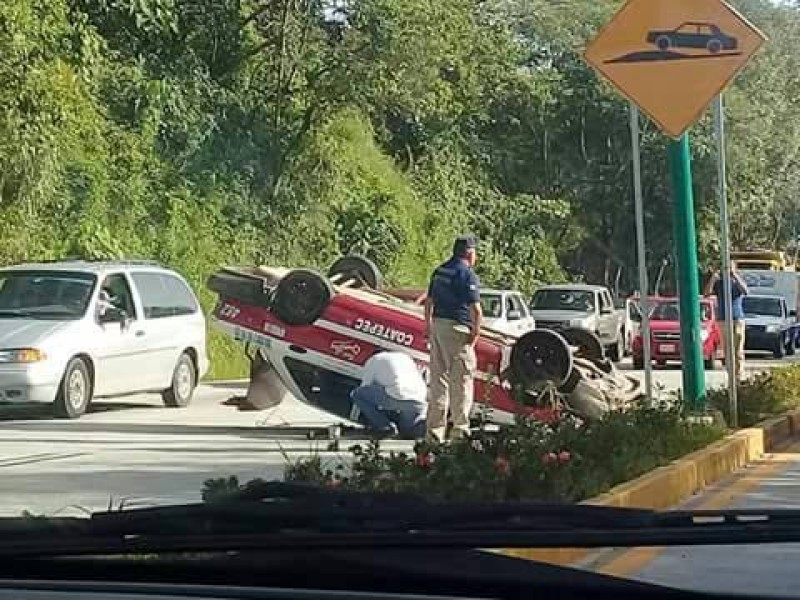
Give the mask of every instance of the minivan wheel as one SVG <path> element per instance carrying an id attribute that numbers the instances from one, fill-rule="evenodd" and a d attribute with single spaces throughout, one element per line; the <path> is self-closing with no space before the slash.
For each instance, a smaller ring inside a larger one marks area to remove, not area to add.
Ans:
<path id="1" fill-rule="evenodd" d="M 162 398 L 165 406 L 172 408 L 180 408 L 188 406 L 191 401 L 196 385 L 196 371 L 194 363 L 190 356 L 185 352 L 179 359 L 173 372 L 172 382 L 170 387 L 162 392 Z"/>
<path id="2" fill-rule="evenodd" d="M 55 415 L 62 418 L 76 419 L 85 413 L 91 401 L 92 395 L 92 383 L 88 368 L 84 360 L 80 358 L 73 358 L 68 364 L 61 382 L 54 404 Z"/>

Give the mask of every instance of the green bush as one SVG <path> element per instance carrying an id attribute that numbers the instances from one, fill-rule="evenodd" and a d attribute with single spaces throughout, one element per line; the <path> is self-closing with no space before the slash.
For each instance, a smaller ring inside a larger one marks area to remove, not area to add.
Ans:
<path id="1" fill-rule="evenodd" d="M 789 410 L 800 407 L 800 364 L 775 369 L 757 375 L 737 385 L 738 415 L 738 426 L 743 427 L 750 427 L 765 419 L 781 414 Z M 708 391 L 707 400 L 708 406 L 721 412 L 727 423 L 731 423 L 730 407 L 727 387 Z"/>
<path id="2" fill-rule="evenodd" d="M 339 459 L 329 463 L 318 455 L 288 464 L 284 476 L 287 481 L 304 482 L 351 490 L 414 493 L 435 501 L 500 501 L 531 500 L 557 502 L 576 502 L 591 497 L 720 439 L 723 434 L 722 428 L 690 423 L 683 419 L 678 409 L 664 410 L 647 408 L 612 414 L 600 422 L 584 423 L 570 418 L 551 423 L 524 419 L 498 432 L 478 432 L 470 439 L 442 446 L 418 444 L 412 453 L 383 452 L 378 441 L 351 448 L 352 462 Z M 231 491 L 221 480 L 207 482 L 204 497 L 213 497 L 215 492 Z"/>

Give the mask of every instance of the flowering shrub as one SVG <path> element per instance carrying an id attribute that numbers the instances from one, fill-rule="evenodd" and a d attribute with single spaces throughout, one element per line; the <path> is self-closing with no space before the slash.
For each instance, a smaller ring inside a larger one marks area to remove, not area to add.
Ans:
<path id="1" fill-rule="evenodd" d="M 533 500 L 551 502 L 576 502 L 603 492 L 615 485 L 631 479 L 719 439 L 724 431 L 720 428 L 686 422 L 677 409 L 642 408 L 608 415 L 600 422 L 586 423 L 568 417 L 549 423 L 524 419 L 497 432 L 476 432 L 471 438 L 444 445 L 416 444 L 413 453 L 383 452 L 378 441 L 351 448 L 352 460 L 327 465 L 319 455 L 291 464 L 285 470 L 285 480 L 307 482 L 353 490 L 414 493 L 436 501 L 488 501 Z"/>

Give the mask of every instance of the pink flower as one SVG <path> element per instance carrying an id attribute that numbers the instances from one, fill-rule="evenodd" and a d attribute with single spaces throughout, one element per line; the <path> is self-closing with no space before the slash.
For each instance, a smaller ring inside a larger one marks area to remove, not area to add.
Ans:
<path id="1" fill-rule="evenodd" d="M 567 451 L 562 451 L 558 454 L 558 458 L 559 462 L 564 463 L 568 462 L 571 458 L 571 454 Z"/>
<path id="2" fill-rule="evenodd" d="M 543 464 L 547 465 L 555 462 L 558 460 L 558 456 L 554 453 L 552 452 L 548 452 L 550 453 L 543 454 L 541 460 Z"/>
<path id="3" fill-rule="evenodd" d="M 511 468 L 509 460 L 505 457 L 501 456 L 498 456 L 495 461 L 495 466 L 497 470 L 500 474 L 504 476 L 508 476 L 510 472 Z"/>
<path id="4" fill-rule="evenodd" d="M 430 467 L 434 460 L 430 453 L 425 453 L 417 455 L 415 462 L 417 466 L 422 468 L 426 468 Z"/>

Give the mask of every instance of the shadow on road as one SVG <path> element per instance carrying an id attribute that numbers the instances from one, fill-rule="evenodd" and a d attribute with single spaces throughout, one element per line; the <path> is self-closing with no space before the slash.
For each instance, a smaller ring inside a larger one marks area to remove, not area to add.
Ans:
<path id="1" fill-rule="evenodd" d="M 312 429 L 322 431 L 326 429 L 325 424 L 318 427 L 306 426 L 228 426 L 206 425 L 119 423 L 100 423 L 89 421 L 39 420 L 41 421 L 9 421 L 2 424 L 3 431 L 54 432 L 75 433 L 82 432 L 98 434 L 115 433 L 147 435 L 179 436 L 216 435 L 231 435 L 246 439 L 290 439 L 312 441 L 308 439 L 307 432 Z M 364 439 L 363 434 L 350 434 L 346 432 L 342 434 L 342 439 Z"/>
<path id="2" fill-rule="evenodd" d="M 0 404 L 0 422 L 23 420 L 60 420 L 54 417 L 53 408 L 51 404 Z M 167 410 L 163 407 L 156 404 L 118 401 L 93 402 L 89 408 L 88 415 L 116 412 L 133 409 L 150 409 Z"/>

